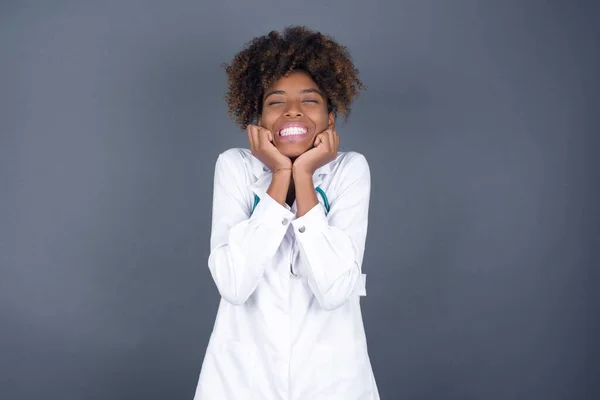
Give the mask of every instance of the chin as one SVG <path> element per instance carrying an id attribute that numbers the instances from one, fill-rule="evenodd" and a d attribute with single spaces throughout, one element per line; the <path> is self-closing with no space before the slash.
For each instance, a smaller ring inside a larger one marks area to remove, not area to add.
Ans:
<path id="1" fill-rule="evenodd" d="M 299 155 L 303 153 L 303 151 L 281 151 L 282 154 L 289 158 L 295 158 L 299 156 Z"/>
<path id="2" fill-rule="evenodd" d="M 287 157 L 291 159 L 294 159 L 309 150 L 308 148 L 283 148 L 278 150 Z"/>

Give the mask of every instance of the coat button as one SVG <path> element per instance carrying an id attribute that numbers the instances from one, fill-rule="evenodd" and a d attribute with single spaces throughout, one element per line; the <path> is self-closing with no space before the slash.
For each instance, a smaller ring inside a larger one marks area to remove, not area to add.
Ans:
<path id="1" fill-rule="evenodd" d="M 305 228 L 304 226 L 300 226 L 302 227 L 298 227 L 300 228 L 298 229 L 300 233 L 304 233 L 305 232 Z"/>
<path id="2" fill-rule="evenodd" d="M 283 224 L 281 225 L 286 225 L 288 223 L 288 219 L 287 218 L 283 218 L 281 222 Z"/>
<path id="3" fill-rule="evenodd" d="M 266 171 L 264 172 L 269 171 L 269 168 L 265 166 L 263 167 L 263 171 Z"/>

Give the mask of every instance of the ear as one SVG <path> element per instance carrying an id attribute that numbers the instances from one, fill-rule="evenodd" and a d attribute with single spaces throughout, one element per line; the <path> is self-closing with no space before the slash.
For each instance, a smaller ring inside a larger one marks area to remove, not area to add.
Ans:
<path id="1" fill-rule="evenodd" d="M 258 126 L 262 126 L 262 119 L 261 115 L 259 115 L 257 120 L 257 124 Z"/>
<path id="2" fill-rule="evenodd" d="M 334 129 L 335 127 L 335 114 L 332 112 L 330 112 L 328 118 L 328 129 Z"/>

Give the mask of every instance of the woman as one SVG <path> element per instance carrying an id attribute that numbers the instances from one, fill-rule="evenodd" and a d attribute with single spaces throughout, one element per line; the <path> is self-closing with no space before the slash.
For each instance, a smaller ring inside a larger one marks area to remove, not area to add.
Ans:
<path id="1" fill-rule="evenodd" d="M 231 116 L 247 131 L 250 149 L 230 149 L 219 155 L 215 167 L 211 251 L 208 262 L 211 275 L 222 297 L 198 382 L 195 400 L 314 400 L 323 399 L 356 400 L 377 400 L 379 396 L 369 359 L 359 300 L 365 293 L 365 276 L 361 271 L 366 236 L 370 191 L 370 171 L 365 157 L 357 152 L 338 152 L 339 137 L 335 129 L 335 119 L 338 113 L 348 116 L 352 102 L 364 87 L 346 49 L 330 38 L 303 27 L 287 27 L 282 35 L 274 31 L 253 40 L 226 66 L 229 88 L 226 96 Z"/>

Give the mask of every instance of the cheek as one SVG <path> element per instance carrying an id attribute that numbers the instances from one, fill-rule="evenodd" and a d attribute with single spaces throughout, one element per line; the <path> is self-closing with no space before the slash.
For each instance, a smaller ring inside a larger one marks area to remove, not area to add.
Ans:
<path id="1" fill-rule="evenodd" d="M 329 124 L 328 116 L 327 114 L 319 113 L 315 113 L 315 115 L 313 115 L 311 119 L 313 120 L 316 126 L 318 132 L 320 132 L 328 128 Z"/>
<path id="2" fill-rule="evenodd" d="M 264 113 L 261 117 L 261 126 L 267 128 L 267 129 L 271 129 L 277 119 L 277 117 L 273 115 L 271 114 L 273 113 Z"/>
<path id="3" fill-rule="evenodd" d="M 314 106 L 309 108 L 308 106 L 305 110 L 305 113 L 319 126 L 325 125 L 326 127 L 328 124 L 328 117 L 329 115 L 326 108 L 322 105 Z"/>

